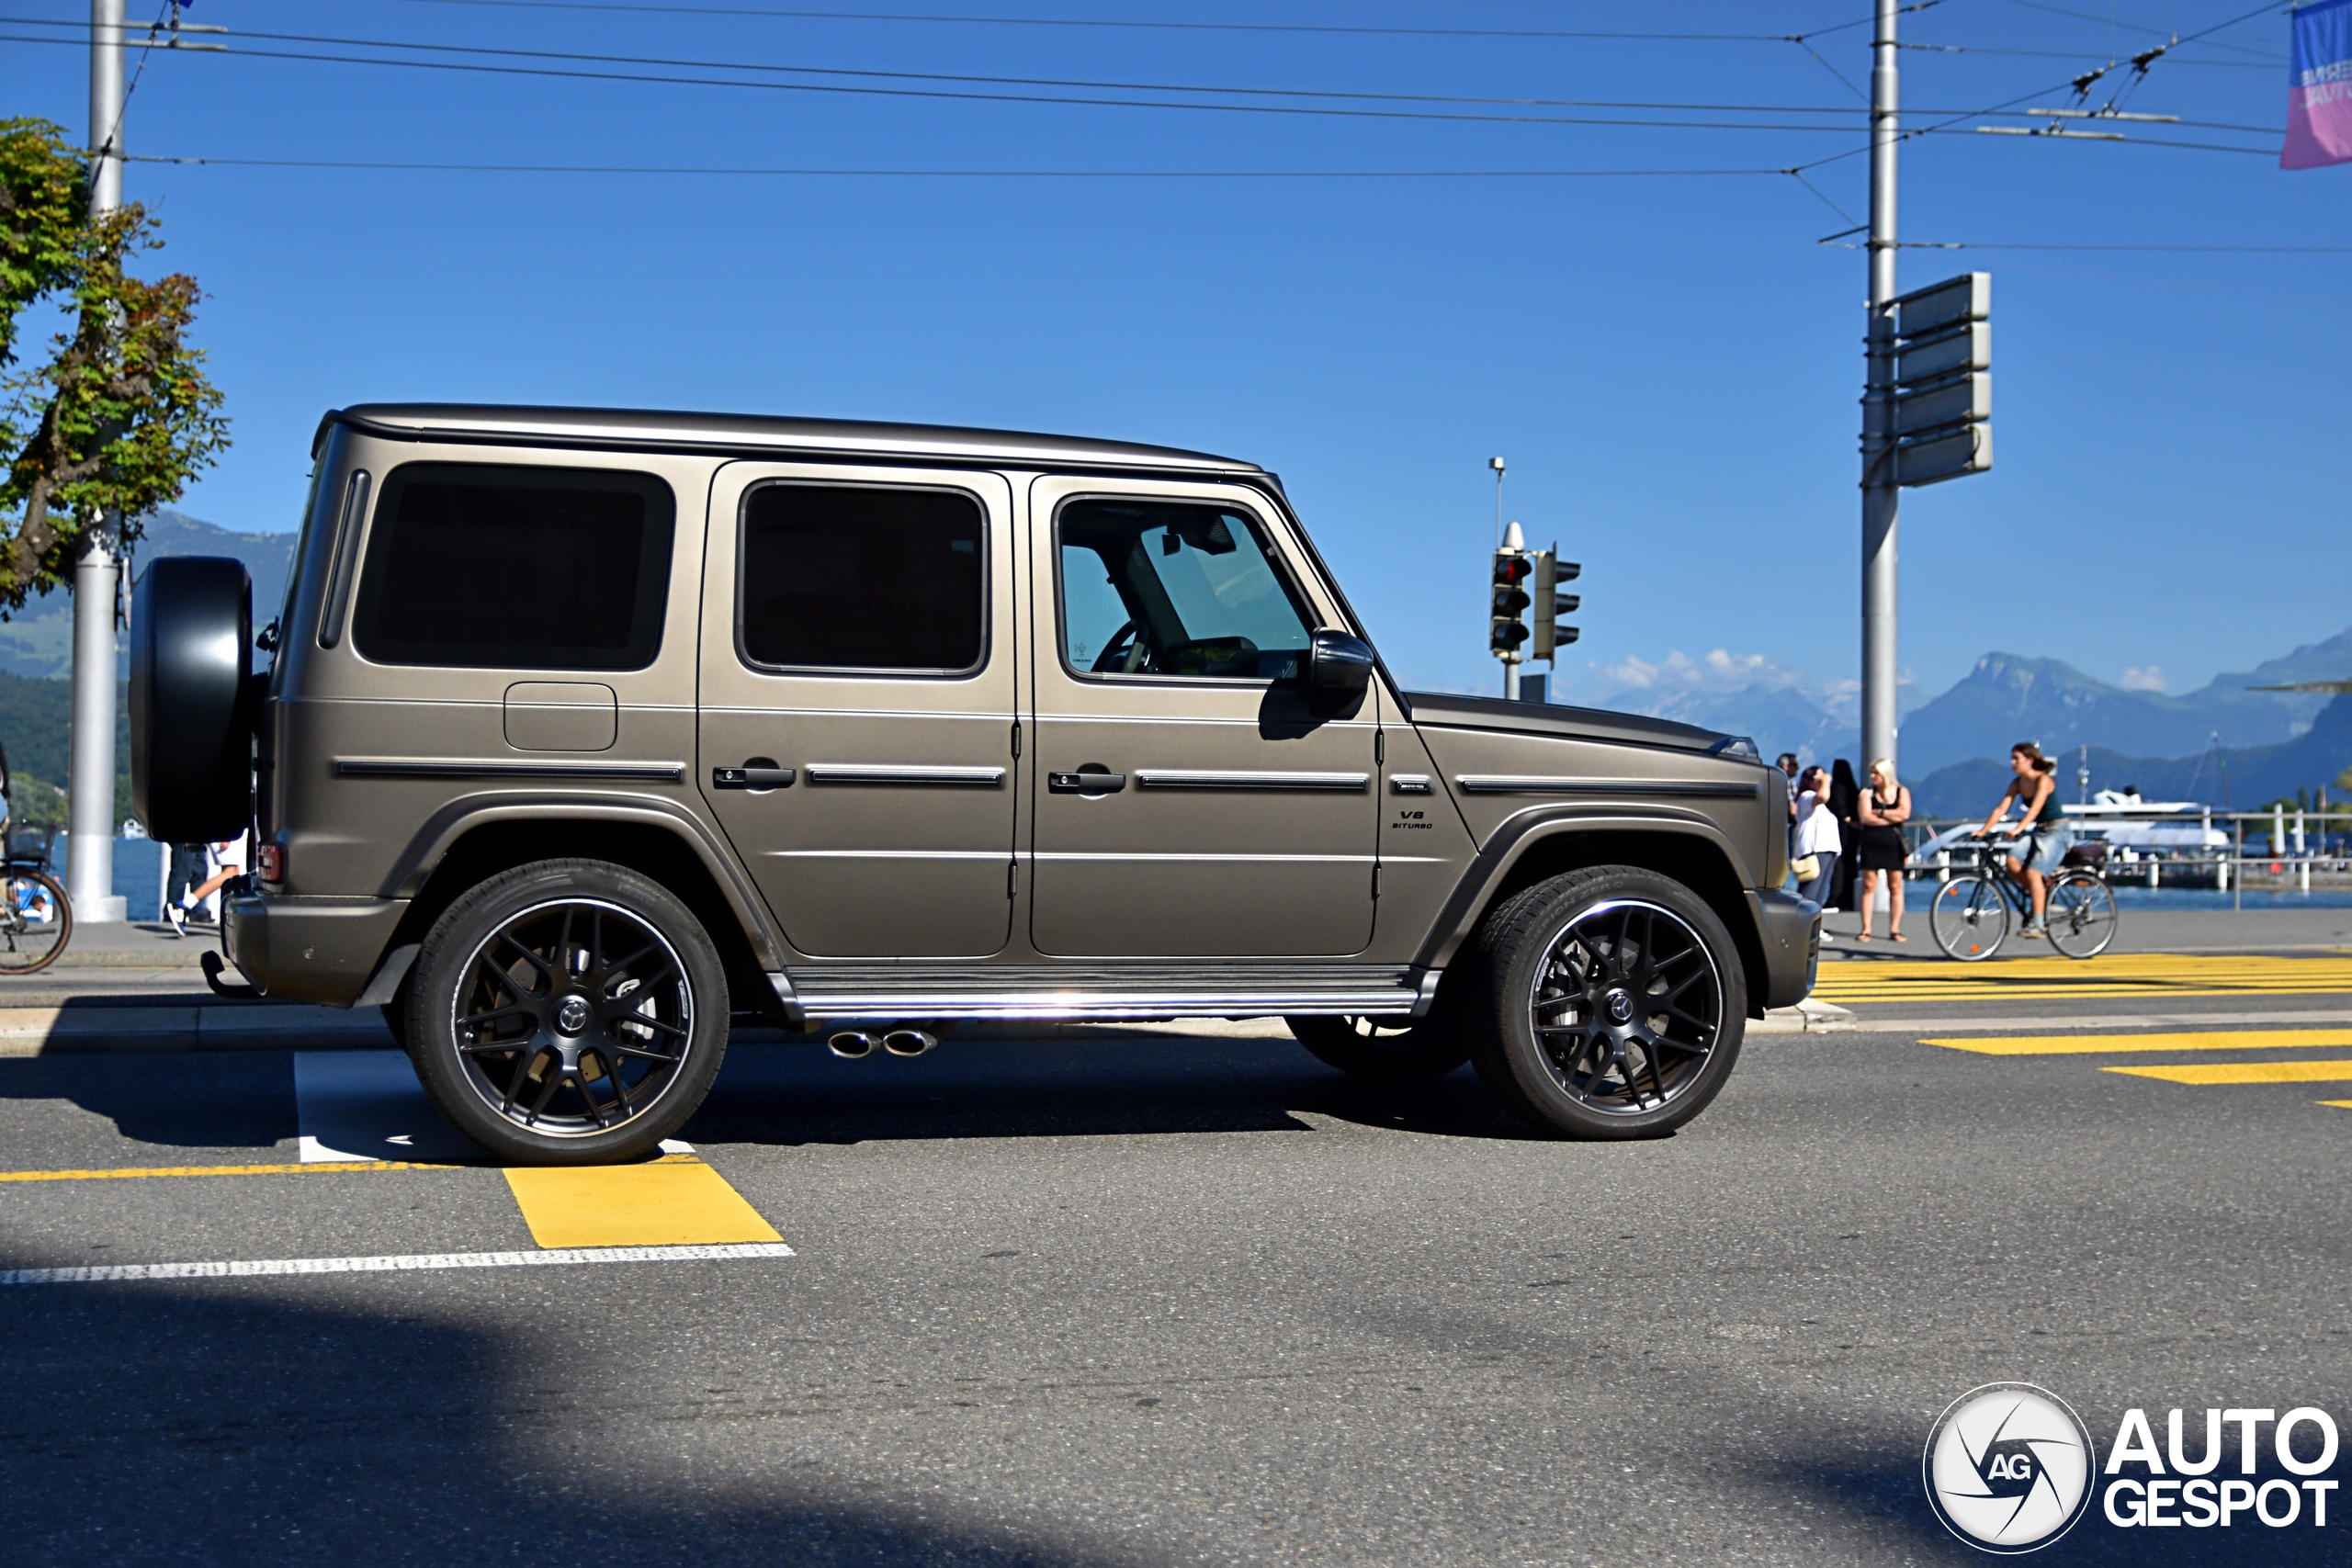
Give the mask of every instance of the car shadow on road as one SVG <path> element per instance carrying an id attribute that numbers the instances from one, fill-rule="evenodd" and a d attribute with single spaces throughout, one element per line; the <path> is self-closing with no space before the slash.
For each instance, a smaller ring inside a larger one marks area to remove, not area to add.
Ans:
<path id="1" fill-rule="evenodd" d="M 777 1145 L 895 1140 L 1240 1132 L 1315 1132 L 1311 1115 L 1386 1131 L 1482 1139 L 1534 1139 L 1543 1135 L 1501 1110 L 1466 1067 L 1438 1079 L 1398 1085 L 1372 1083 L 1326 1067 L 1288 1039 L 1140 1035 L 1079 1040 L 946 1042 L 925 1057 L 842 1061 L 815 1043 L 740 1044 L 732 1048 L 717 1087 L 680 1135 L 693 1142 Z"/>
<path id="2" fill-rule="evenodd" d="M 267 1149 L 299 1135 L 290 1057 L 287 1053 L 248 1051 L 54 1055 L 0 1059 L 0 1100 L 65 1100 L 111 1122 L 122 1136 L 139 1143 L 170 1147 Z"/>
<path id="3" fill-rule="evenodd" d="M 469 1277 L 475 1306 L 516 1326 L 495 1333 L 453 1321 L 462 1305 L 416 1286 L 443 1275 L 317 1284 L 65 1285 L 0 1288 L 0 1325 L 27 1393 L 0 1416 L 0 1459 L 9 1478 L 8 1561 L 29 1568 L 96 1562 L 450 1564 L 694 1564 L 698 1568 L 905 1564 L 1046 1568 L 1123 1560 L 1125 1554 L 1039 1542 L 1039 1526 L 935 1522 L 928 1486 L 833 1475 L 811 1457 L 807 1410 L 733 1406 L 698 1385 L 655 1393 L 612 1373 L 615 1345 L 598 1291 L 549 1292 L 533 1270 Z M 760 1446 L 731 1439 L 763 1416 L 797 1429 Z"/>

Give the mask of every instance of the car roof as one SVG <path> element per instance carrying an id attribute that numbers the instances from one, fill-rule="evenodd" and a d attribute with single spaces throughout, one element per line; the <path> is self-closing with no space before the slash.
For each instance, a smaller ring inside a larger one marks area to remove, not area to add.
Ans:
<path id="1" fill-rule="evenodd" d="M 1182 449 L 1073 436 L 924 424 L 681 412 L 487 404 L 369 403 L 328 412 L 321 423 L 319 439 L 335 423 L 388 437 L 497 444 L 549 444 L 593 448 L 910 458 L 927 462 L 956 460 L 1045 467 L 1261 474 L 1266 470 L 1247 461 Z"/>

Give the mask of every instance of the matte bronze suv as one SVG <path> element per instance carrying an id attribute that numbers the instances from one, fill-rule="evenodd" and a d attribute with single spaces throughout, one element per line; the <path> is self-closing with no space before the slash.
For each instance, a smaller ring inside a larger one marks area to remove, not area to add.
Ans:
<path id="1" fill-rule="evenodd" d="M 1442 1074 L 1468 1060 L 1504 1105 L 1542 1127 L 1603 1139 L 1659 1134 L 1696 1115 L 1727 1078 L 1749 1019 L 1808 991 L 1819 909 L 1785 893 L 1784 786 L 1747 740 L 1623 715 L 1399 691 L 1269 471 L 1180 449 L 976 430 L 694 414 L 379 404 L 326 416 L 288 600 L 256 639 L 245 573 L 233 560 L 162 558 L 146 570 L 133 614 L 133 787 L 152 832 L 176 840 L 256 830 L 256 869 L 224 917 L 228 957 L 267 995 L 386 1011 L 442 1111 L 503 1159 L 580 1164 L 636 1156 L 684 1123 L 715 1079 L 733 1019 L 828 1032 L 841 1054 L 923 1051 L 954 1021 L 1283 1016 L 1306 1047 L 1339 1069 L 1396 1080 Z"/>

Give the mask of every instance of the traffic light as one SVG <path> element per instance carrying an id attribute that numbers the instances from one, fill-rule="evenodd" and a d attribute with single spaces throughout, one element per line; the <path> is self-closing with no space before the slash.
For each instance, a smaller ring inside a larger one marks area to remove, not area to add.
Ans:
<path id="1" fill-rule="evenodd" d="M 1519 648 L 1529 639 L 1529 629 L 1521 617 L 1532 602 L 1524 586 L 1534 570 L 1530 553 L 1508 545 L 1495 553 L 1489 650 L 1504 662 L 1515 664 L 1522 660 Z"/>
<path id="2" fill-rule="evenodd" d="M 1533 643 L 1531 658 L 1556 661 L 1556 649 L 1577 642 L 1580 631 L 1575 626 L 1558 623 L 1556 616 L 1576 612 L 1581 603 L 1578 595 L 1558 593 L 1558 584 L 1577 579 L 1581 564 L 1558 560 L 1555 545 L 1552 549 L 1536 553 L 1533 558 Z"/>

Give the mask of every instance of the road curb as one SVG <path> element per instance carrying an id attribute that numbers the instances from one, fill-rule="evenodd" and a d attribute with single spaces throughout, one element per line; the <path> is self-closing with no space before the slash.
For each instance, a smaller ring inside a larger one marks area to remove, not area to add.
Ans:
<path id="1" fill-rule="evenodd" d="M 1808 998 L 1792 1008 L 1770 1010 L 1763 1020 L 1750 1020 L 1746 1032 L 1750 1034 L 1810 1033 L 1846 1031 L 1857 1027 L 1856 1016 L 1850 1010 Z"/>
<path id="2" fill-rule="evenodd" d="M 82 1053 L 384 1048 L 398 1044 L 377 1010 L 342 1010 L 311 1005 L 253 1003 L 132 1005 L 107 1003 L 0 1009 L 0 1058 Z"/>

